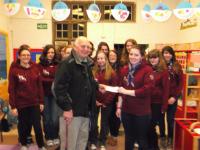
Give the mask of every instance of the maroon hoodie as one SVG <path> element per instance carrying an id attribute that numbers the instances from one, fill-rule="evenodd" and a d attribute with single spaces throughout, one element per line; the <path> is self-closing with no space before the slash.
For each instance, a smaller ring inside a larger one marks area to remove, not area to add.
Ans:
<path id="1" fill-rule="evenodd" d="M 43 104 L 43 97 L 44 99 L 43 92 L 41 78 L 39 70 L 36 65 L 37 64 L 31 63 L 29 68 L 25 68 L 20 65 L 21 64 L 16 63 L 12 63 L 9 73 L 9 84 L 8 88 L 9 94 L 9 102 L 10 104 L 12 109 L 16 108 L 18 109 L 36 105 Z"/>
<path id="2" fill-rule="evenodd" d="M 155 82 L 155 86 L 152 90 L 151 98 L 151 102 L 154 103 L 161 104 L 162 106 L 162 112 L 163 112 L 167 110 L 169 95 L 170 83 L 168 71 L 169 70 L 165 70 L 161 72 L 159 72 L 155 70 L 154 71 L 153 73 Z"/>
<path id="3" fill-rule="evenodd" d="M 177 101 L 177 99 L 181 94 L 183 87 L 183 73 L 182 69 L 180 69 L 180 71 L 178 73 L 176 72 L 175 71 L 171 66 L 171 70 L 169 66 L 168 67 L 168 71 L 170 78 L 170 92 L 169 97 L 174 97 Z M 179 67 L 181 68 L 181 66 Z"/>
<path id="4" fill-rule="evenodd" d="M 104 76 L 105 76 L 105 71 L 99 71 L 95 77 L 95 78 L 99 84 L 103 84 L 111 86 L 117 86 L 118 84 L 118 79 L 115 72 L 113 72 L 110 79 L 108 80 L 106 80 Z M 98 91 L 97 92 L 96 99 L 101 103 L 105 104 L 103 105 L 108 105 L 112 103 L 114 99 L 115 95 L 115 93 L 108 92 L 102 93 Z"/>
<path id="5" fill-rule="evenodd" d="M 122 107 L 122 111 L 130 114 L 139 116 L 152 114 L 151 113 L 151 90 L 154 86 L 154 77 L 152 73 L 152 68 L 148 65 L 142 62 L 133 74 L 133 77 L 132 82 L 134 86 L 130 85 L 128 85 L 128 80 L 127 78 L 129 69 L 128 65 L 124 66 L 121 70 L 121 76 L 120 83 L 123 88 L 130 90 L 135 90 L 135 96 L 123 95 L 122 94 L 123 100 Z"/>
<path id="6" fill-rule="evenodd" d="M 52 65 L 44 66 L 40 64 L 38 64 L 38 67 L 40 71 L 41 75 L 42 83 L 45 97 L 46 96 L 51 96 L 53 95 L 51 91 L 52 82 L 53 82 L 55 76 L 56 68 L 57 70 L 57 65 Z M 45 74 L 46 71 L 48 74 Z"/>

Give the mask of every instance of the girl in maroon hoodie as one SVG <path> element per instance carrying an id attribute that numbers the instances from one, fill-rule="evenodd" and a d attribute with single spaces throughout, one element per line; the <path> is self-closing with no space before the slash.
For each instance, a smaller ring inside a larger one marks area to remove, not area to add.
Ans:
<path id="1" fill-rule="evenodd" d="M 117 144 L 117 138 L 119 133 L 120 123 L 121 123 L 120 119 L 116 116 L 116 106 L 118 99 L 118 94 L 116 94 L 113 100 L 111 112 L 109 120 L 110 137 L 107 141 L 107 143 L 111 145 L 112 146 L 116 146 Z M 115 72 L 119 75 L 120 71 L 120 67 L 118 59 L 117 52 L 114 50 L 110 50 L 108 56 L 109 62 Z"/>
<path id="2" fill-rule="evenodd" d="M 44 150 L 45 150 L 44 145 L 42 130 L 40 120 L 41 119 L 40 115 L 40 111 L 42 111 L 44 107 L 43 102 L 43 92 L 41 78 L 40 73 L 37 67 L 34 63 L 31 62 L 31 53 L 28 45 L 21 45 L 18 51 L 18 58 L 16 63 L 13 63 L 11 69 L 10 67 L 9 76 L 9 85 L 8 89 L 9 93 L 9 102 L 12 109 L 12 111 L 13 115 L 18 116 L 18 128 L 19 140 L 21 144 L 21 150 L 26 150 L 28 149 L 27 144 L 27 140 L 26 140 L 30 133 L 30 128 L 29 130 L 30 125 L 34 127 L 35 135 L 36 135 L 36 139 L 39 149 Z"/>
<path id="3" fill-rule="evenodd" d="M 119 118 L 121 116 L 122 121 L 125 131 L 125 150 L 133 150 L 134 143 L 137 139 L 139 146 L 139 150 L 148 150 L 147 133 L 150 122 L 151 108 L 151 90 L 154 85 L 154 78 L 152 73 L 152 68 L 143 62 L 144 52 L 140 46 L 134 46 L 129 53 L 129 61 L 128 65 L 124 66 L 121 70 L 120 77 L 121 75 L 120 83 L 122 87 L 119 88 L 119 93 L 122 94 L 118 101 L 116 114 Z"/>
<path id="4" fill-rule="evenodd" d="M 134 48 L 132 47 L 136 45 L 137 45 L 137 41 L 133 39 L 128 39 L 125 41 L 124 48 L 119 56 L 120 60 L 120 65 L 123 66 L 128 64 L 128 58 L 130 49 Z"/>
<path id="5" fill-rule="evenodd" d="M 155 49 L 149 52 L 147 57 L 148 59 L 148 63 L 152 66 L 153 70 L 153 73 L 155 82 L 155 86 L 152 90 L 151 99 L 151 107 L 152 115 L 150 128 L 149 133 L 149 137 L 148 135 L 149 141 L 149 149 L 156 150 L 158 150 L 159 149 L 158 144 L 158 139 L 155 128 L 156 126 L 162 119 L 167 109 L 169 94 L 169 86 L 170 84 L 168 71 L 165 63 L 161 53 L 160 51 Z"/>
<path id="6" fill-rule="evenodd" d="M 167 46 L 162 49 L 162 54 L 167 65 L 170 78 L 170 89 L 168 103 L 167 115 L 168 133 L 168 146 L 171 147 L 172 147 L 174 122 L 174 119 L 177 107 L 177 102 L 178 98 L 181 94 L 183 86 L 183 72 L 181 66 L 176 60 L 175 53 L 172 47 L 168 46 Z"/>
<path id="7" fill-rule="evenodd" d="M 101 108 L 101 120 L 100 139 L 100 143 L 101 147 L 100 148 L 101 150 L 105 150 L 105 144 L 109 128 L 109 118 L 112 106 L 114 95 L 115 97 L 115 94 L 107 92 L 104 93 L 104 94 L 97 91 L 96 99 L 97 111 L 96 115 L 96 119 L 95 123 L 97 128 L 97 126 L 98 115 Z M 99 84 L 103 84 L 112 86 L 116 86 L 118 81 L 116 74 L 110 65 L 107 58 L 105 53 L 103 51 L 99 51 L 97 54 L 97 61 L 94 67 L 93 72 L 94 76 Z M 96 130 L 96 133 L 92 142 L 91 148 L 94 149 L 95 149 L 96 146 L 95 146 L 97 138 L 97 133 L 98 127 Z"/>
<path id="8" fill-rule="evenodd" d="M 47 146 L 49 146 L 58 145 L 59 143 L 58 133 L 59 129 L 59 121 L 58 108 L 56 102 L 53 95 L 51 91 L 52 82 L 53 82 L 57 66 L 58 62 L 58 61 L 55 49 L 53 46 L 54 45 L 46 45 L 44 48 L 44 49 L 41 56 L 40 55 L 40 60 L 39 64 L 38 64 L 42 79 L 42 83 L 44 92 L 44 112 L 43 117 L 44 129 Z"/>

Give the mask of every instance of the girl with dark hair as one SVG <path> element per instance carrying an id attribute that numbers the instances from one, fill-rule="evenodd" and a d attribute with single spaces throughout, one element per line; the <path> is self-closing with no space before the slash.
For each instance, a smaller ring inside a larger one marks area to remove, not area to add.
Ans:
<path id="1" fill-rule="evenodd" d="M 91 52 L 90 52 L 89 56 L 91 59 L 94 51 L 94 44 L 90 41 L 89 40 L 90 48 Z"/>
<path id="2" fill-rule="evenodd" d="M 131 48 L 132 50 L 133 46 L 137 45 L 137 44 L 136 40 L 132 39 L 129 39 L 125 41 L 124 48 L 122 51 L 120 58 L 120 65 L 123 66 L 128 64 L 128 59 L 129 61 L 128 56 L 129 58 L 129 52 Z"/>
<path id="3" fill-rule="evenodd" d="M 117 144 L 117 139 L 119 132 L 120 124 L 120 120 L 116 115 L 116 106 L 118 99 L 118 94 L 113 98 L 113 101 L 112 105 L 111 112 L 109 120 L 109 125 L 110 133 L 111 137 L 107 139 L 109 140 L 106 142 L 112 146 L 116 146 Z M 120 67 L 119 69 L 119 64 L 116 51 L 114 50 L 110 50 L 108 55 L 108 59 L 110 64 L 115 72 L 119 75 L 119 71 Z"/>
<path id="4" fill-rule="evenodd" d="M 108 58 L 108 54 L 110 49 L 107 43 L 105 42 L 100 42 L 97 49 L 97 54 L 99 51 L 103 51 L 106 55 Z"/>
<path id="5" fill-rule="evenodd" d="M 31 60 L 31 56 L 30 47 L 27 45 L 21 45 L 18 51 L 18 55 L 17 62 L 12 64 L 10 68 L 9 75 L 9 85 L 8 89 L 9 93 L 9 102 L 12 109 L 12 111 L 13 115 L 18 116 L 18 128 L 19 140 L 21 144 L 21 146 L 20 150 L 28 150 L 27 143 L 27 138 L 30 134 L 30 127 L 33 126 L 35 133 L 36 137 L 36 141 L 40 150 L 47 150 L 44 146 L 43 136 L 42 129 L 40 121 L 41 119 L 40 112 L 43 111 L 44 106 L 43 99 L 43 92 L 41 78 L 40 73 L 36 65 Z"/>
<path id="6" fill-rule="evenodd" d="M 116 113 L 118 117 L 121 117 L 125 132 L 125 150 L 133 150 L 134 143 L 137 139 L 139 146 L 139 150 L 148 150 L 148 145 L 147 134 L 150 123 L 151 113 L 151 90 L 154 85 L 154 78 L 152 69 L 150 66 L 143 62 L 144 52 L 139 46 L 134 46 L 129 52 L 129 63 L 121 69 L 120 76 L 121 87 L 119 89 L 120 96 L 118 101 Z"/>
<path id="7" fill-rule="evenodd" d="M 153 73 L 155 82 L 155 86 L 152 90 L 151 99 L 151 109 L 152 113 L 151 122 L 149 130 L 149 136 L 148 134 L 149 144 L 149 149 L 155 150 L 159 150 L 158 143 L 158 139 L 155 128 L 158 123 L 160 123 L 160 122 L 164 116 L 165 111 L 166 113 L 168 103 L 169 93 L 169 86 L 170 84 L 168 71 L 165 63 L 161 53 L 159 50 L 154 49 L 149 52 L 147 56 L 147 60 L 153 69 Z"/>
<path id="8" fill-rule="evenodd" d="M 55 49 L 54 49 L 53 45 L 46 45 L 44 48 L 44 49 L 40 58 L 40 61 L 38 65 L 42 78 L 42 82 L 44 93 L 44 111 L 43 116 L 44 130 L 46 141 L 47 146 L 49 146 L 58 145 L 59 143 L 58 133 L 59 127 L 59 121 L 58 108 L 55 100 L 53 95 L 51 91 L 52 82 L 53 82 L 56 70 L 58 63 L 58 61 Z"/>
<path id="9" fill-rule="evenodd" d="M 59 51 L 59 60 L 61 61 L 67 58 L 68 58 L 68 57 L 71 53 L 72 48 L 73 50 L 73 46 L 71 45 L 66 45 L 68 46 L 61 47 L 61 49 Z"/>
<path id="10" fill-rule="evenodd" d="M 101 127 L 99 136 L 100 142 L 100 150 L 105 150 L 106 141 L 109 129 L 109 118 L 112 106 L 114 95 L 115 97 L 115 94 L 107 92 L 103 93 L 97 92 L 96 97 L 96 101 L 97 111 L 95 117 L 95 125 L 96 129 L 94 130 L 93 139 L 91 139 L 91 144 L 92 142 L 91 149 L 96 149 L 97 140 L 98 134 L 98 125 L 97 127 L 98 122 L 98 118 L 100 110 L 101 110 Z M 103 51 L 98 51 L 97 55 L 97 59 L 95 63 L 95 65 L 93 69 L 93 73 L 95 78 L 99 84 L 103 84 L 112 86 L 116 86 L 118 81 L 116 74 L 110 65 L 108 59 L 106 55 Z"/>
<path id="11" fill-rule="evenodd" d="M 167 65 L 170 79 L 170 88 L 168 102 L 167 116 L 168 132 L 168 146 L 171 147 L 172 147 L 173 138 L 174 120 L 175 115 L 177 107 L 177 102 L 178 98 L 181 94 L 183 86 L 183 72 L 181 66 L 176 60 L 175 53 L 172 47 L 168 46 L 165 46 L 162 50 L 162 54 Z"/>

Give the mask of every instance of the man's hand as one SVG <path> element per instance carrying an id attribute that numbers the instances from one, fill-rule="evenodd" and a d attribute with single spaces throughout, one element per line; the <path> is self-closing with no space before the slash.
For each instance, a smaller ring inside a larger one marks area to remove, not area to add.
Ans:
<path id="1" fill-rule="evenodd" d="M 96 101 L 96 105 L 97 107 L 102 106 L 102 105 L 103 104 L 98 101 Z"/>
<path id="2" fill-rule="evenodd" d="M 71 122 L 73 118 L 73 114 L 72 110 L 68 110 L 70 111 L 65 111 L 63 112 L 63 116 L 66 121 L 66 122 L 68 126 Z"/>
<path id="3" fill-rule="evenodd" d="M 119 118 L 121 118 L 121 109 L 119 108 L 117 108 L 116 112 L 116 116 Z"/>
<path id="4" fill-rule="evenodd" d="M 106 92 L 105 88 L 106 90 L 106 85 L 103 84 L 99 84 L 99 90 L 101 93 L 105 93 Z"/>

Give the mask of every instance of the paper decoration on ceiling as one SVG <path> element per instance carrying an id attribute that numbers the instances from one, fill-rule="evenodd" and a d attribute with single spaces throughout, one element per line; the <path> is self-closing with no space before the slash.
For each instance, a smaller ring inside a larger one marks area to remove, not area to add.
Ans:
<path id="1" fill-rule="evenodd" d="M 160 3 L 157 4 L 154 9 L 150 11 L 151 13 L 152 18 L 157 21 L 162 22 L 167 21 L 170 17 L 172 15 L 172 11 L 168 9 L 170 8 L 165 4 L 160 2 Z"/>
<path id="2" fill-rule="evenodd" d="M 194 7 L 195 15 L 199 20 L 200 18 L 200 2 L 195 9 Z"/>
<path id="3" fill-rule="evenodd" d="M 141 12 L 142 17 L 144 21 L 149 22 L 151 19 L 151 13 L 150 12 L 151 8 L 149 4 L 145 4 L 145 5 L 142 11 Z"/>
<path id="4" fill-rule="evenodd" d="M 86 11 L 88 16 L 88 17 L 90 20 L 90 21 L 95 23 L 99 22 L 99 21 L 101 17 L 101 13 L 99 8 L 98 5 L 97 5 L 93 3 L 93 5 L 92 3 Z"/>
<path id="5" fill-rule="evenodd" d="M 59 1 L 58 3 L 57 1 L 53 7 L 52 13 L 52 17 L 57 21 L 62 21 L 68 18 L 70 14 L 70 10 L 67 5 L 66 3 Z"/>
<path id="6" fill-rule="evenodd" d="M 6 11 L 6 14 L 10 16 L 13 16 L 14 15 L 19 11 L 20 7 L 20 3 L 16 0 L 4 0 L 4 7 Z"/>
<path id="7" fill-rule="evenodd" d="M 183 0 L 181 3 L 179 3 L 177 7 L 175 7 L 177 8 L 173 10 L 174 15 L 178 18 L 184 20 L 186 20 L 192 17 L 194 13 L 194 8 L 193 10 L 192 6 L 190 2 L 187 2 Z"/>
<path id="8" fill-rule="evenodd" d="M 43 6 L 41 2 L 38 0 L 29 0 L 28 4 L 25 6 L 24 7 L 25 12 L 30 18 L 35 19 L 39 19 L 43 18 L 46 11 L 46 10 Z"/>
<path id="9" fill-rule="evenodd" d="M 117 21 L 122 22 L 126 21 L 126 20 L 128 17 L 130 12 L 128 11 L 127 6 L 122 3 L 119 3 L 114 6 L 114 9 L 111 10 L 112 14 L 112 15 Z"/>

